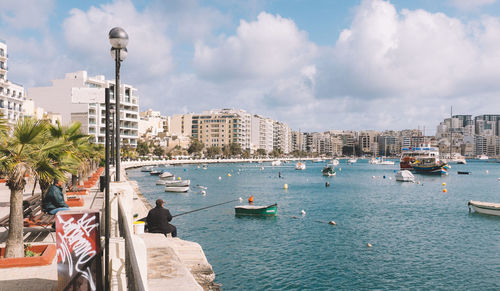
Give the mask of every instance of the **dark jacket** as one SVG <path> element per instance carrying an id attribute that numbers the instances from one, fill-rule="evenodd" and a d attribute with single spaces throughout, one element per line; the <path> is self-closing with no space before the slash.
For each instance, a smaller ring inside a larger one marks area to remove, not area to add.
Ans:
<path id="1" fill-rule="evenodd" d="M 172 220 L 172 216 L 169 211 L 169 210 L 162 207 L 157 206 L 150 210 L 148 214 L 146 219 L 148 231 L 151 233 L 163 233 L 165 234 L 170 233 L 174 230 L 174 226 L 168 223 Z"/>
<path id="2" fill-rule="evenodd" d="M 47 212 L 54 209 L 64 207 L 70 207 L 65 203 L 63 194 L 61 188 L 55 185 L 51 185 L 46 195 L 42 201 L 42 209 L 46 212 Z"/>

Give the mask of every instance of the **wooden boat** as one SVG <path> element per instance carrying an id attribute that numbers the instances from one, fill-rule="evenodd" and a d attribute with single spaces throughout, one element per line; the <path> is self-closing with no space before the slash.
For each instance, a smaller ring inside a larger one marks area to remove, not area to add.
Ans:
<path id="1" fill-rule="evenodd" d="M 415 182 L 415 178 L 413 174 L 410 171 L 406 170 L 400 170 L 402 171 L 398 171 L 395 176 L 396 180 L 396 181 L 407 182 Z"/>
<path id="2" fill-rule="evenodd" d="M 335 176 L 336 174 L 336 173 L 333 166 L 332 165 L 329 165 L 325 166 L 322 170 L 323 177 L 324 176 Z"/>
<path id="3" fill-rule="evenodd" d="M 276 216 L 277 214 L 277 204 L 271 204 L 273 205 L 265 206 L 244 205 L 242 206 L 235 206 L 235 215 L 245 215 L 266 216 Z"/>
<path id="4" fill-rule="evenodd" d="M 469 213 L 471 207 L 478 213 L 500 216 L 500 203 L 495 203 L 476 201 L 470 200 L 468 203 L 469 209 Z"/>
<path id="5" fill-rule="evenodd" d="M 189 190 L 189 186 L 174 186 L 166 185 L 165 190 L 165 192 L 188 192 Z"/>
<path id="6" fill-rule="evenodd" d="M 418 173 L 423 174 L 436 174 L 440 175 L 447 174 L 447 170 L 450 168 L 447 163 L 441 161 L 436 157 L 425 157 L 427 158 L 422 158 L 416 161 L 412 164 L 413 169 Z"/>

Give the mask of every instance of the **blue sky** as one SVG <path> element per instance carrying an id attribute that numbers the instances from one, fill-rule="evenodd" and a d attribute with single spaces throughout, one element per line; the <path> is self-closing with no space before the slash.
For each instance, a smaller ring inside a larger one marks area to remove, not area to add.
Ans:
<path id="1" fill-rule="evenodd" d="M 86 70 L 92 75 L 102 74 L 113 79 L 113 65 L 109 52 L 107 33 L 114 25 L 124 27 L 130 35 L 129 56 L 122 66 L 122 80 L 138 88 L 142 111 L 151 108 L 169 115 L 218 108 L 239 108 L 286 122 L 294 129 L 309 130 L 350 129 L 399 129 L 425 127 L 430 134 L 442 119 L 448 116 L 451 105 L 457 114 L 498 114 L 500 86 L 500 4 L 497 0 L 416 0 L 408 1 L 359 0 L 300 0 L 250 1 L 222 0 L 132 1 L 128 0 L 104 1 L 4 0 L 0 18 L 0 39 L 5 39 L 9 46 L 9 79 L 28 88 L 48 85 L 52 79 L 62 78 L 66 72 Z"/>

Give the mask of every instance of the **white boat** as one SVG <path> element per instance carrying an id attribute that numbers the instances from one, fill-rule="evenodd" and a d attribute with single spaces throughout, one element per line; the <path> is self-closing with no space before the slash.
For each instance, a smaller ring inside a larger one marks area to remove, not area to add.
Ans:
<path id="1" fill-rule="evenodd" d="M 465 157 L 457 153 L 453 153 L 450 158 L 448 163 L 450 164 L 454 163 L 455 164 L 467 164 Z"/>
<path id="2" fill-rule="evenodd" d="M 314 163 L 322 163 L 323 161 L 324 160 L 320 158 L 316 158 L 311 161 Z"/>
<path id="3" fill-rule="evenodd" d="M 189 186 L 190 184 L 190 180 L 158 180 L 156 183 L 156 185 L 164 185 L 169 187 L 172 186 Z"/>
<path id="4" fill-rule="evenodd" d="M 394 165 L 395 163 L 394 161 L 386 160 L 381 160 L 379 163 L 379 165 Z"/>
<path id="5" fill-rule="evenodd" d="M 296 163 L 295 168 L 297 170 L 305 170 L 306 168 L 306 164 L 301 162 L 297 162 L 299 163 Z"/>
<path id="6" fill-rule="evenodd" d="M 489 159 L 488 156 L 484 155 L 479 155 L 477 158 L 480 160 L 488 160 Z"/>
<path id="7" fill-rule="evenodd" d="M 338 164 L 340 163 L 338 159 L 333 159 L 332 161 L 331 159 L 331 164 L 334 166 L 340 165 Z"/>
<path id="8" fill-rule="evenodd" d="M 479 213 L 493 215 L 500 216 L 500 203 L 495 203 L 476 201 L 470 200 L 468 203 L 469 208 L 469 212 L 471 206 L 475 211 Z"/>
<path id="9" fill-rule="evenodd" d="M 372 158 L 369 160 L 369 164 L 380 164 L 380 159 L 376 158 Z"/>
<path id="10" fill-rule="evenodd" d="M 145 166 L 141 168 L 141 172 L 151 172 L 153 169 L 153 167 L 151 166 Z"/>
<path id="11" fill-rule="evenodd" d="M 189 186 L 172 186 L 166 185 L 165 190 L 165 192 L 187 192 L 189 190 Z"/>
<path id="12" fill-rule="evenodd" d="M 410 171 L 406 170 L 400 170 L 402 171 L 398 171 L 395 176 L 396 180 L 396 181 L 407 182 L 415 182 L 415 178 L 413 174 Z"/>
<path id="13" fill-rule="evenodd" d="M 168 172 L 162 172 L 164 173 L 160 174 L 159 178 L 163 180 L 167 180 L 175 178 L 174 177 L 174 175 L 172 173 Z"/>
<path id="14" fill-rule="evenodd" d="M 356 163 L 357 162 L 357 158 L 352 158 L 348 160 L 348 163 L 353 164 L 351 163 Z"/>
<path id="15" fill-rule="evenodd" d="M 277 160 L 276 161 L 272 161 L 271 165 L 274 166 L 280 166 L 281 165 L 281 161 Z"/>

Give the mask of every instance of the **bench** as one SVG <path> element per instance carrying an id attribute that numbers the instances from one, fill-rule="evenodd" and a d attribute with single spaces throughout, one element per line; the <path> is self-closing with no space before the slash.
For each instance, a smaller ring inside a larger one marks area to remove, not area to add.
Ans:
<path id="1" fill-rule="evenodd" d="M 42 211 L 41 200 L 41 194 L 35 194 L 37 195 L 31 196 L 23 201 L 23 209 L 24 227 L 29 227 L 40 226 L 46 228 L 51 226 L 55 220 L 55 215 L 48 214 Z M 7 216 L 0 218 L 0 227 L 5 227 L 3 228 L 8 229 L 9 223 L 9 215 L 5 215 Z"/>

